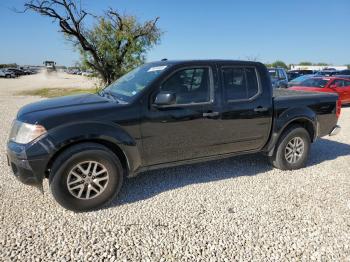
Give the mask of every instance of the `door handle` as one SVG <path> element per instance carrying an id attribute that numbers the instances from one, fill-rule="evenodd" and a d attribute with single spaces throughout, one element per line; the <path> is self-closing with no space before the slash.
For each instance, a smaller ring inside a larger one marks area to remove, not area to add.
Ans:
<path id="1" fill-rule="evenodd" d="M 268 111 L 268 108 L 260 106 L 256 108 L 253 110 L 256 112 L 264 112 Z"/>
<path id="2" fill-rule="evenodd" d="M 219 116 L 219 112 L 205 112 L 207 113 L 203 113 L 203 117 L 212 117 Z"/>

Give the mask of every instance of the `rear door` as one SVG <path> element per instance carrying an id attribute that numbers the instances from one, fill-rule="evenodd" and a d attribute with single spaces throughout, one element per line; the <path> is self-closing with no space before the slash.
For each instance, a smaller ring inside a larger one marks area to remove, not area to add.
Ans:
<path id="1" fill-rule="evenodd" d="M 216 131 L 220 144 L 226 153 L 232 152 L 253 151 L 258 151 L 265 145 L 269 137 L 272 120 L 273 109 L 272 104 L 272 97 L 270 83 L 265 77 L 263 82 L 258 70 L 255 66 L 243 66 L 223 64 L 219 66 L 220 83 L 222 87 L 223 99 L 223 104 L 220 119 L 217 124 Z"/>

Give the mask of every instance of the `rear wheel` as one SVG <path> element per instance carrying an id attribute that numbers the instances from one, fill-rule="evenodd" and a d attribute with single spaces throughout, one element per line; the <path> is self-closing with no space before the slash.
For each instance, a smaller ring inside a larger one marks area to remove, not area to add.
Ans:
<path id="1" fill-rule="evenodd" d="M 311 140 L 308 131 L 304 128 L 295 124 L 283 132 L 277 144 L 273 155 L 269 159 L 272 165 L 277 168 L 283 170 L 292 170 L 299 169 L 305 167 L 307 162 L 310 148 Z"/>
<path id="2" fill-rule="evenodd" d="M 121 187 L 123 179 L 123 171 L 122 166 L 118 158 L 109 149 L 102 145 L 93 143 L 85 143 L 73 146 L 62 153 L 55 161 L 49 178 L 51 191 L 56 201 L 64 208 L 78 212 L 93 210 L 98 208 L 106 204 L 114 198 L 118 193 Z"/>

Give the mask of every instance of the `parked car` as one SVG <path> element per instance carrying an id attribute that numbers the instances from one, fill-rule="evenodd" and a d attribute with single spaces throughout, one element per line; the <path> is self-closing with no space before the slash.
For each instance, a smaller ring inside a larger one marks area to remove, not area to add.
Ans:
<path id="1" fill-rule="evenodd" d="M 269 68 L 268 71 L 270 75 L 273 89 L 274 88 L 287 88 L 288 86 L 288 77 L 286 72 L 285 69 L 281 68 Z"/>
<path id="2" fill-rule="evenodd" d="M 332 77 L 326 78 L 328 77 L 313 77 L 301 82 L 299 86 L 294 86 L 289 89 L 295 90 L 312 91 L 321 92 L 336 93 L 338 94 L 342 104 L 349 104 L 350 102 L 350 79 L 346 78 Z"/>
<path id="3" fill-rule="evenodd" d="M 320 76 L 331 76 L 335 75 L 338 71 L 334 70 L 322 70 L 324 71 L 319 71 L 315 73 L 315 75 Z"/>
<path id="4" fill-rule="evenodd" d="M 314 77 L 316 75 L 310 74 L 312 75 L 303 75 L 296 78 L 288 82 L 288 87 L 297 86 L 301 84 L 301 83 L 307 79 Z"/>
<path id="5" fill-rule="evenodd" d="M 19 76 L 26 75 L 26 73 L 22 70 L 15 68 L 9 68 L 6 70 L 12 73 L 17 77 Z"/>
<path id="6" fill-rule="evenodd" d="M 348 79 L 350 79 L 350 75 L 334 75 L 334 77 Z"/>
<path id="7" fill-rule="evenodd" d="M 312 70 L 308 70 L 304 69 L 306 70 L 291 70 L 287 72 L 288 78 L 289 82 L 290 81 L 303 75 L 309 75 L 314 74 L 314 71 Z"/>
<path id="8" fill-rule="evenodd" d="M 69 69 L 65 72 L 69 74 L 73 74 L 80 75 L 82 73 L 79 69 Z"/>
<path id="9" fill-rule="evenodd" d="M 0 69 L 0 77 L 10 78 L 14 78 L 15 76 L 13 73 L 8 71 L 4 69 Z"/>
<path id="10" fill-rule="evenodd" d="M 38 71 L 42 70 L 40 68 L 32 67 L 27 69 L 30 73 L 31 74 L 36 74 L 40 72 Z"/>
<path id="11" fill-rule="evenodd" d="M 346 69 L 348 70 L 342 70 L 335 72 L 336 73 L 334 75 L 338 76 L 339 75 L 345 75 L 349 76 L 350 74 L 350 70 Z"/>
<path id="12" fill-rule="evenodd" d="M 285 89 L 273 90 L 268 70 L 263 64 L 256 62 L 209 60 L 201 61 L 163 61 L 146 64 L 128 73 L 99 93 L 70 96 L 46 100 L 27 105 L 20 109 L 13 124 L 7 147 L 8 160 L 14 174 L 22 183 L 40 186 L 44 178 L 48 178 L 52 194 L 59 204 L 68 209 L 76 211 L 84 211 L 97 208 L 114 198 L 119 191 L 125 177 L 132 177 L 143 171 L 183 164 L 219 159 L 241 154 L 261 152 L 267 155 L 274 167 L 284 170 L 300 169 L 306 165 L 310 149 L 310 144 L 318 137 L 336 134 L 341 130 L 337 123 L 341 108 L 337 94 L 295 92 Z"/>
<path id="13" fill-rule="evenodd" d="M 22 69 L 23 72 L 27 75 L 31 75 L 35 73 L 33 70 L 29 69 Z"/>
<path id="14" fill-rule="evenodd" d="M 84 71 L 80 74 L 83 76 L 92 76 L 93 74 L 93 72 L 89 71 Z"/>

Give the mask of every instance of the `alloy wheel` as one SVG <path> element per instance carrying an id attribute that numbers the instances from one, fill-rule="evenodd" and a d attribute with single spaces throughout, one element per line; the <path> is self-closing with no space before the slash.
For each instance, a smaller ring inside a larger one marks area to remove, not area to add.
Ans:
<path id="1" fill-rule="evenodd" d="M 297 163 L 302 157 L 304 152 L 305 145 L 303 139 L 300 137 L 295 137 L 291 139 L 286 146 L 285 151 L 285 159 L 286 159 L 288 163 L 293 164 Z"/>
<path id="2" fill-rule="evenodd" d="M 67 179 L 67 187 L 71 195 L 79 199 L 87 200 L 92 199 L 102 194 L 106 188 L 108 184 L 109 180 L 109 175 L 108 171 L 105 166 L 101 163 L 94 161 L 86 161 L 75 165 L 69 173 Z"/>

